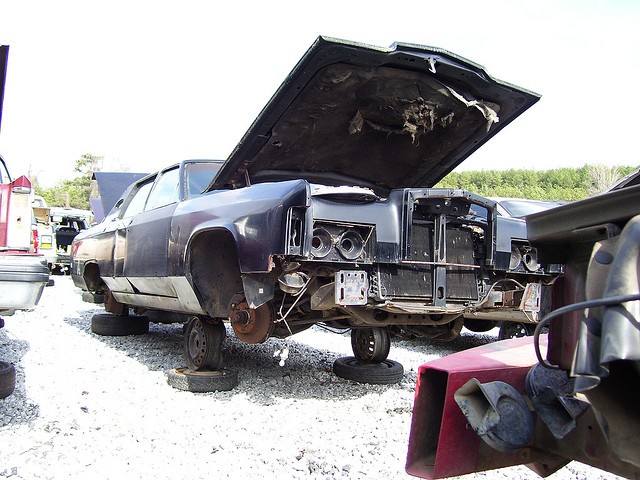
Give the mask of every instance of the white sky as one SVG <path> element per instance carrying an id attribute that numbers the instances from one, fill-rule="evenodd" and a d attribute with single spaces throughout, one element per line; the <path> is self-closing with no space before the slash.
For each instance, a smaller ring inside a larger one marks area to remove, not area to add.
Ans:
<path id="1" fill-rule="evenodd" d="M 105 170 L 153 171 L 184 158 L 226 158 L 263 106 L 319 34 L 386 47 L 396 40 L 445 48 L 484 66 L 492 76 L 542 94 L 542 99 L 462 164 L 464 169 L 485 169 L 578 167 L 590 162 L 611 165 L 639 165 L 636 143 L 640 130 L 640 4 L 637 0 L 449 1 L 301 1 L 221 2 L 197 0 L 24 1 L 0 0 L 0 44 L 10 45 L 0 148 L 14 178 L 30 169 L 47 188 L 63 178 L 73 178 L 75 161 L 84 153 L 105 156 Z"/>

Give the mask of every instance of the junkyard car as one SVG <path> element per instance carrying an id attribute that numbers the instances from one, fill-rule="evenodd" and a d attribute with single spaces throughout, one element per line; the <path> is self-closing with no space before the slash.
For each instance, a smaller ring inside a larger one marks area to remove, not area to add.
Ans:
<path id="1" fill-rule="evenodd" d="M 491 78 L 481 67 L 444 50 L 399 43 L 386 50 L 320 37 L 295 67 L 225 162 L 188 160 L 137 181 L 123 195 L 103 222 L 76 236 L 73 246 L 72 271 L 74 282 L 85 291 L 105 294 L 106 311 L 121 314 L 149 309 L 184 313 L 191 317 L 185 330 L 185 356 L 190 369 L 219 367 L 220 321 L 229 320 L 237 337 L 247 343 L 260 343 L 271 337 L 286 337 L 317 323 L 352 329 L 352 345 L 358 362 L 384 362 L 389 350 L 388 326 L 406 325 L 434 338 L 450 339 L 459 334 L 467 314 L 487 309 L 532 314 L 539 310 L 542 285 L 552 280 L 555 270 L 539 265 L 527 241 L 524 222 L 496 215 L 496 202 L 462 190 L 429 188 L 537 100 L 537 95 Z M 483 220 L 470 213 L 471 205 L 478 205 L 490 212 Z"/>
<path id="2" fill-rule="evenodd" d="M 88 227 L 92 215 L 91 211 L 67 207 L 56 207 L 38 206 L 34 204 L 33 210 L 36 218 L 39 244 L 39 252 L 43 254 L 47 260 L 48 265 L 51 272 L 64 274 L 69 272 L 71 260 L 71 243 L 77 234 Z"/>

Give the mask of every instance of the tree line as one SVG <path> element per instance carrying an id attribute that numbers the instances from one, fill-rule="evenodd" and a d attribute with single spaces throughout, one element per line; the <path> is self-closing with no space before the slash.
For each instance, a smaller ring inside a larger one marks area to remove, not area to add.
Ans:
<path id="1" fill-rule="evenodd" d="M 543 171 L 529 170 L 493 170 L 454 172 L 447 175 L 436 187 L 465 189 L 480 195 L 488 197 L 504 197 L 525 198 L 541 200 L 578 200 L 602 193 L 620 179 L 638 169 L 638 166 L 622 166 L 586 165 L 579 168 L 562 168 Z"/>
<path id="2" fill-rule="evenodd" d="M 30 178 L 36 195 L 41 195 L 50 207 L 72 207 L 86 210 L 90 210 L 90 204 L 89 199 L 92 195 L 92 176 L 94 172 L 100 171 L 102 167 L 103 157 L 94 155 L 88 153 L 82 155 L 76 162 L 74 169 L 76 175 L 74 178 L 61 181 L 51 188 L 44 188 L 39 185 L 36 177 Z"/>
<path id="3" fill-rule="evenodd" d="M 453 172 L 447 175 L 436 187 L 465 189 L 480 195 L 490 197 L 506 197 L 559 200 L 578 200 L 601 193 L 621 178 L 639 168 L 638 166 L 622 166 L 586 165 L 579 168 L 562 168 L 543 171 L 529 170 L 492 170 Z M 49 206 L 66 206 L 90 210 L 89 198 L 97 194 L 91 180 L 93 173 L 102 169 L 103 157 L 87 153 L 82 155 L 76 162 L 74 170 L 76 177 L 61 181 L 53 187 L 45 189 L 38 185 L 37 179 L 32 178 L 35 188 L 35 193 L 44 197 Z"/>

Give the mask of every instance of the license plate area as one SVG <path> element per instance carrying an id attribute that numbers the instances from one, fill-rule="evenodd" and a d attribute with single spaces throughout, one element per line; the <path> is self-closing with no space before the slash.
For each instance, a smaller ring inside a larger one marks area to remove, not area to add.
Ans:
<path id="1" fill-rule="evenodd" d="M 338 271 L 335 276 L 335 300 L 337 305 L 367 305 L 368 278 L 367 273 L 363 271 Z"/>

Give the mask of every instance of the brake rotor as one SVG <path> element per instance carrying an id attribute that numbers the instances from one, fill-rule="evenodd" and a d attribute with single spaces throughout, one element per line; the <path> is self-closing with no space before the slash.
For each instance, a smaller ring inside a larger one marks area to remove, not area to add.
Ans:
<path id="1" fill-rule="evenodd" d="M 243 294 L 238 294 L 233 297 L 229 309 L 229 316 L 232 327 L 237 338 L 246 343 L 251 344 L 263 343 L 270 335 L 273 331 L 275 318 L 273 310 L 270 303 L 266 303 L 255 309 L 250 308 Z"/>

